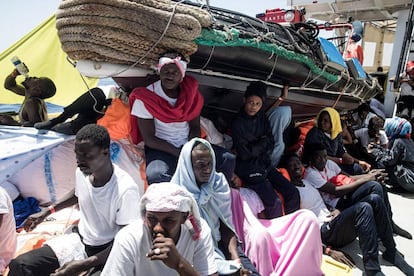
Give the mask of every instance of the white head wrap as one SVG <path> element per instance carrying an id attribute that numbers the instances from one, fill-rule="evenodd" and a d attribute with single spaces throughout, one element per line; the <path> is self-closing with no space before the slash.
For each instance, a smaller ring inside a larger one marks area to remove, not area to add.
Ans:
<path id="1" fill-rule="evenodd" d="M 158 212 L 166 212 L 177 211 L 185 213 L 189 213 L 188 219 L 186 223 L 192 233 L 193 239 L 196 240 L 200 237 L 201 227 L 200 215 L 198 206 L 191 193 L 188 192 L 185 188 L 170 182 L 163 182 L 161 183 L 155 183 L 150 185 L 141 199 L 140 204 L 141 213 L 144 217 L 145 211 Z"/>
<path id="2" fill-rule="evenodd" d="M 183 61 L 180 56 L 178 56 L 173 59 L 168 57 L 162 57 L 159 59 L 158 68 L 158 72 L 160 72 L 162 67 L 168 64 L 174 63 L 179 69 L 183 78 L 184 78 L 186 69 L 187 69 L 187 62 Z"/>

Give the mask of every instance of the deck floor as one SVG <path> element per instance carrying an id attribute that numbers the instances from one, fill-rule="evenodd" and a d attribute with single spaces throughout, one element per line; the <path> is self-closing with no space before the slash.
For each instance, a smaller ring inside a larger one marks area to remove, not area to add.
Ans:
<path id="1" fill-rule="evenodd" d="M 414 236 L 414 194 L 393 192 L 389 192 L 389 196 L 393 212 L 394 220 L 399 226 L 408 231 Z M 414 266 L 414 240 L 409 240 L 399 236 L 394 236 L 398 250 L 405 255 L 405 258 L 410 265 Z M 362 256 L 359 248 L 358 241 L 353 242 L 342 249 L 352 255 L 357 266 L 353 271 L 353 275 L 358 276 L 363 274 Z M 404 275 L 401 271 L 386 261 L 379 257 L 383 273 L 388 276 L 395 276 Z"/>

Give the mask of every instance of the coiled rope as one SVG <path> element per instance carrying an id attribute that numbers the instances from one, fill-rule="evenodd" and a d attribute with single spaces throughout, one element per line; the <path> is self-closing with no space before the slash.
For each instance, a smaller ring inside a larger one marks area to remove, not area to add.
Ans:
<path id="1" fill-rule="evenodd" d="M 163 0 L 64 0 L 60 5 L 56 15 L 56 24 L 59 38 L 62 44 L 62 48 L 71 59 L 78 60 L 85 59 L 95 61 L 101 61 L 122 64 L 134 65 L 145 68 L 152 68 L 156 65 L 159 55 L 165 52 L 172 51 L 180 52 L 186 59 L 197 50 L 197 45 L 192 41 L 200 35 L 202 27 L 208 27 L 211 23 L 211 18 L 208 12 L 199 8 L 177 2 Z"/>

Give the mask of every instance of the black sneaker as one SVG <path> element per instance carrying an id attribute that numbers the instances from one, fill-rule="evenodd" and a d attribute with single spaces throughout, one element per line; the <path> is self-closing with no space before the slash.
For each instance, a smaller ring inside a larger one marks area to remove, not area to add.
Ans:
<path id="1" fill-rule="evenodd" d="M 414 268 L 407 263 L 404 259 L 402 255 L 396 250 L 393 252 L 387 251 L 382 254 L 383 259 L 384 259 L 392 264 L 398 268 L 406 275 L 414 276 Z"/>
<path id="2" fill-rule="evenodd" d="M 412 239 L 412 235 L 407 231 L 403 229 L 394 223 L 392 225 L 393 230 L 393 234 L 394 232 L 395 234 L 411 240 Z"/>
<path id="3" fill-rule="evenodd" d="M 369 276 L 385 276 L 382 271 L 374 270 L 376 271 L 370 270 L 366 270 L 364 274 L 364 275 Z"/>

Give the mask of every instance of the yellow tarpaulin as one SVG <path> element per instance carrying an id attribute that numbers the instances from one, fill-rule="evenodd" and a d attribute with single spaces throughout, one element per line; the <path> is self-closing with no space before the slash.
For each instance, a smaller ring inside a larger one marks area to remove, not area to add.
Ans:
<path id="1" fill-rule="evenodd" d="M 61 44 L 57 35 L 57 31 L 55 25 L 55 16 L 52 16 L 9 48 L 0 54 L 0 104 L 19 104 L 23 102 L 23 97 L 16 95 L 8 90 L 4 89 L 4 78 L 13 71 L 14 67 L 10 60 L 13 56 L 17 56 L 26 64 L 29 69 L 29 75 L 40 77 L 45 76 L 53 80 L 57 88 L 56 95 L 46 101 L 59 105 L 64 106 L 69 104 L 85 91 L 87 91 L 87 87 L 83 81 L 79 72 L 72 64 L 67 61 L 67 56 L 61 48 Z M 84 77 L 89 87 L 97 86 L 98 80 Z M 23 77 L 19 76 L 17 82 L 23 81 Z"/>

